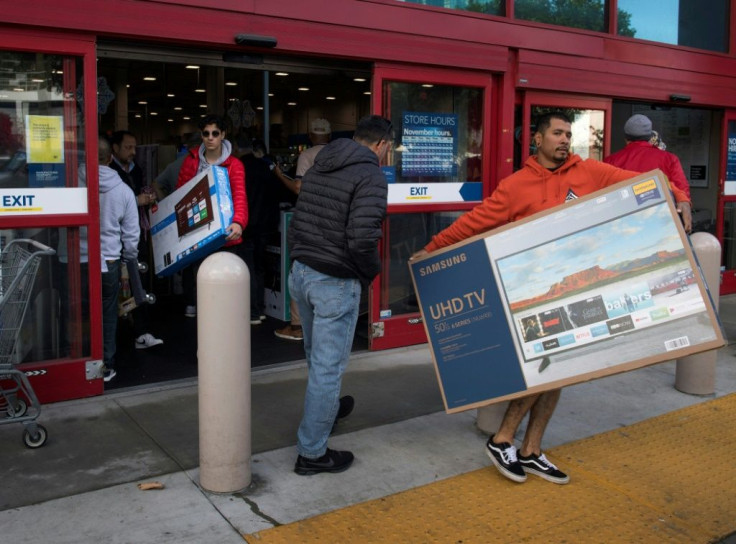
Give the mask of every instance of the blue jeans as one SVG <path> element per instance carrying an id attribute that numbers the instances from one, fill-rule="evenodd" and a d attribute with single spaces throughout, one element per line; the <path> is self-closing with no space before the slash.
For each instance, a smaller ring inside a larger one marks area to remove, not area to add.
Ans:
<path id="1" fill-rule="evenodd" d="M 116 351 L 116 339 L 118 315 L 118 297 L 120 285 L 120 260 L 107 261 L 108 272 L 102 272 L 102 296 L 103 342 L 103 357 L 105 365 L 109 368 L 114 368 L 114 358 Z"/>
<path id="2" fill-rule="evenodd" d="M 298 261 L 294 260 L 289 277 L 289 287 L 292 298 L 297 302 L 301 314 L 305 353 L 308 366 L 308 377 L 303 416 L 297 434 L 297 452 L 307 458 L 319 458 L 326 452 L 328 439 L 338 410 L 342 376 L 346 368 L 351 350 L 358 316 L 361 291 L 361 285 L 358 279 L 339 278 L 320 273 Z"/>

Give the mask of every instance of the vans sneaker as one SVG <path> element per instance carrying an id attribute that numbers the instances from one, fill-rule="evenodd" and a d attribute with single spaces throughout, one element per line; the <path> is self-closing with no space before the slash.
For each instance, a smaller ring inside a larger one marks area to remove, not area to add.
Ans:
<path id="1" fill-rule="evenodd" d="M 539 476 L 544 479 L 557 484 L 568 484 L 570 477 L 558 469 L 554 464 L 549 461 L 543 453 L 538 456 L 534 454 L 527 456 L 519 454 L 518 459 L 521 466 L 525 472 Z"/>
<path id="2" fill-rule="evenodd" d="M 103 380 L 105 383 L 109 382 L 116 376 L 116 372 L 114 369 L 108 368 L 103 371 Z"/>
<path id="3" fill-rule="evenodd" d="M 516 447 L 506 442 L 498 444 L 493 443 L 493 435 L 491 435 L 486 444 L 486 452 L 489 457 L 502 475 L 516 482 L 523 483 L 527 478 L 526 473 L 518 461 Z"/>
<path id="4" fill-rule="evenodd" d="M 135 345 L 136 349 L 146 349 L 158 345 L 163 344 L 163 340 L 156 338 L 149 333 L 145 333 L 137 338 L 135 341 Z"/>

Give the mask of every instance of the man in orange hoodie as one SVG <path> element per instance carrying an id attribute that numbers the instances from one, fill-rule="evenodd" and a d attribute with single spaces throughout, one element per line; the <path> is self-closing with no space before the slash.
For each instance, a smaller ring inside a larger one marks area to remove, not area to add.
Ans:
<path id="1" fill-rule="evenodd" d="M 538 120 L 534 139 L 538 154 L 527 159 L 523 168 L 501 181 L 494 192 L 473 209 L 459 218 L 451 225 L 433 237 L 429 244 L 411 257 L 413 259 L 481 233 L 529 216 L 638 175 L 636 172 L 621 169 L 590 159 L 585 160 L 570 152 L 571 122 L 563 112 L 553 112 L 544 115 Z M 557 389 L 511 401 L 497 433 L 488 437 L 486 452 L 500 472 L 509 479 L 518 482 L 525 481 L 529 472 L 557 484 L 567 484 L 570 478 L 546 458 L 541 449 L 542 438 L 559 399 L 561 390 Z M 691 215 L 689 199 L 679 188 L 671 187 L 686 231 L 691 231 Z M 528 412 L 529 419 L 521 447 L 517 449 L 513 444 L 516 431 Z"/>

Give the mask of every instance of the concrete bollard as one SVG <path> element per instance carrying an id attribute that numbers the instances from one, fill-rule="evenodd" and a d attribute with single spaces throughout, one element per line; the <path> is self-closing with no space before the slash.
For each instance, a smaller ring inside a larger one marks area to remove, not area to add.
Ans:
<path id="1" fill-rule="evenodd" d="M 478 429 L 488 434 L 494 434 L 498 431 L 509 403 L 508 401 L 505 401 L 481 407 L 477 409 L 477 414 L 476 425 Z"/>
<path id="2" fill-rule="evenodd" d="M 705 352 L 692 355 L 677 360 L 676 367 L 675 388 L 682 392 L 695 395 L 709 395 L 715 393 L 715 373 L 717 357 L 717 350 L 710 350 Z M 697 232 L 690 237 L 693 247 L 712 297 L 716 311 L 718 310 L 720 278 L 721 247 L 717 238 L 709 233 Z"/>
<path id="3" fill-rule="evenodd" d="M 251 484 L 251 382 L 250 321 L 250 277 L 248 269 L 242 259 L 229 252 L 219 252 L 207 257 L 200 266 L 197 277 L 197 312 L 200 486 L 209 492 L 230 493 L 242 490 Z"/>

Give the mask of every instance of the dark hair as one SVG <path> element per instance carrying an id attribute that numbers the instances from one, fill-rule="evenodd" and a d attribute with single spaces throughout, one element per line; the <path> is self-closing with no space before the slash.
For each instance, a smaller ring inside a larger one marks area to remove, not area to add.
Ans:
<path id="1" fill-rule="evenodd" d="M 564 112 L 558 111 L 553 112 L 549 112 L 542 115 L 537 119 L 536 126 L 536 132 L 543 134 L 551 125 L 551 120 L 556 119 L 561 120 L 569 124 L 573 124 L 572 123 L 568 116 Z"/>
<path id="2" fill-rule="evenodd" d="M 374 144 L 384 140 L 394 141 L 394 135 L 393 126 L 390 120 L 378 115 L 371 115 L 363 117 L 358 123 L 352 139 L 369 144 Z"/>
<path id="3" fill-rule="evenodd" d="M 119 146 L 122 142 L 125 136 L 132 136 L 135 140 L 135 135 L 131 132 L 127 130 L 120 130 L 116 131 L 110 136 L 109 141 L 111 145 L 117 145 Z"/>
<path id="4" fill-rule="evenodd" d="M 199 121 L 198 126 L 201 131 L 208 125 L 214 124 L 219 130 L 223 132 L 227 132 L 227 127 L 224 119 L 220 116 L 213 114 L 208 114 Z"/>
<path id="5" fill-rule="evenodd" d="M 265 154 L 267 153 L 267 149 L 266 145 L 264 141 L 260 139 L 253 139 L 251 144 L 254 152 L 256 151 L 260 151 L 264 153 Z"/>

